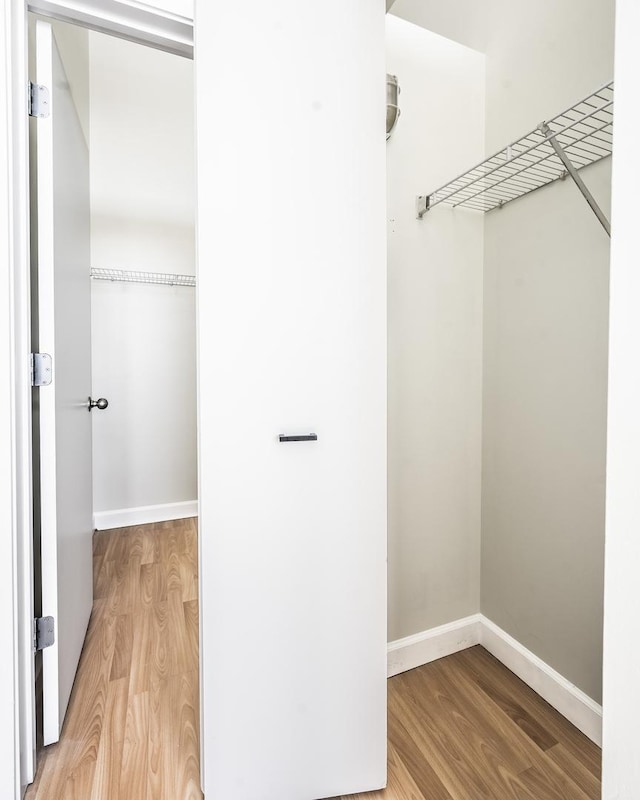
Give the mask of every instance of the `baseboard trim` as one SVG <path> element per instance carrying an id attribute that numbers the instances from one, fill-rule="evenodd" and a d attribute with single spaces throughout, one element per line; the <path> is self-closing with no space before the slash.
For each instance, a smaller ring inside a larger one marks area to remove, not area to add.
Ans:
<path id="1" fill-rule="evenodd" d="M 482 614 L 477 614 L 389 643 L 388 652 L 387 673 L 389 677 L 474 646 L 480 644 L 596 744 L 602 746 L 602 707 L 546 663 Z"/>
<path id="2" fill-rule="evenodd" d="M 481 644 L 500 661 L 598 746 L 602 745 L 602 707 L 563 676 L 490 620 L 481 615 Z"/>
<path id="3" fill-rule="evenodd" d="M 481 615 L 477 614 L 427 630 L 423 632 L 388 643 L 387 673 L 390 677 L 468 648 L 480 643 L 480 629 Z"/>
<path id="4" fill-rule="evenodd" d="M 99 530 L 104 530 L 193 517 L 198 516 L 198 501 L 185 501 L 174 503 L 139 507 L 94 513 L 94 529 Z"/>

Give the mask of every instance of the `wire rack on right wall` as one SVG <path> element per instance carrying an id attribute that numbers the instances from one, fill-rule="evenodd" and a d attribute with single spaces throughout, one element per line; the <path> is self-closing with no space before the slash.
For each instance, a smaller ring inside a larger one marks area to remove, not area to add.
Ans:
<path id="1" fill-rule="evenodd" d="M 610 82 L 571 107 L 496 153 L 487 159 L 431 193 L 418 197 L 418 216 L 422 217 L 428 210 L 441 203 L 470 208 L 485 212 L 490 211 L 567 175 L 567 167 L 558 154 L 558 148 L 554 146 L 554 140 L 563 149 L 577 171 L 612 154 L 614 84 Z"/>

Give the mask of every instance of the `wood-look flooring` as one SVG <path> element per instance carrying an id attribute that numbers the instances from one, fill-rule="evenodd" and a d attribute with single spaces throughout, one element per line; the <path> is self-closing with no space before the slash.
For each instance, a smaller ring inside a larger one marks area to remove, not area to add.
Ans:
<path id="1" fill-rule="evenodd" d="M 388 682 L 388 786 L 387 790 L 351 796 L 342 800 L 600 800 L 601 750 L 485 650 L 477 646 L 392 678 Z"/>
<path id="2" fill-rule="evenodd" d="M 94 608 L 61 740 L 41 753 L 35 783 L 28 789 L 26 800 L 201 800 L 199 773 L 197 534 L 195 519 L 97 533 L 94 542 Z M 389 781 L 386 790 L 352 796 L 341 800 L 600 800 L 600 750 L 481 647 L 475 647 L 388 680 Z"/>
<path id="3" fill-rule="evenodd" d="M 40 755 L 36 780 L 26 793 L 26 800 L 201 800 L 199 765 L 198 600 L 197 537 L 196 521 L 191 519 L 96 533 L 94 537 L 94 606 L 60 742 L 44 749 Z"/>

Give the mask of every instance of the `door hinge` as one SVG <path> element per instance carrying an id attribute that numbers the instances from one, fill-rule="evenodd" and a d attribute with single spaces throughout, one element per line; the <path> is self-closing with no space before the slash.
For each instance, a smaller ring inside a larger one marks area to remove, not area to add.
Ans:
<path id="1" fill-rule="evenodd" d="M 52 381 L 52 357 L 46 353 L 31 353 L 31 383 L 33 387 L 49 386 Z"/>
<path id="2" fill-rule="evenodd" d="M 29 116 L 39 118 L 48 118 L 50 114 L 50 97 L 49 90 L 46 86 L 29 82 Z"/>
<path id="3" fill-rule="evenodd" d="M 46 616 L 34 619 L 33 634 L 33 641 L 34 651 L 40 651 L 51 646 L 55 643 L 55 621 L 53 616 Z"/>

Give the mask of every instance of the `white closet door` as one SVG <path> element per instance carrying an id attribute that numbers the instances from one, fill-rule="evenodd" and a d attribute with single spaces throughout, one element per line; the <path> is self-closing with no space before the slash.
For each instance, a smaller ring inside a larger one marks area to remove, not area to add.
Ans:
<path id="1" fill-rule="evenodd" d="M 384 1 L 324 0 L 320 2 L 246 0 L 240 3 L 202 0 L 197 9 L 195 61 L 198 115 L 199 394 L 204 792 L 207 797 L 229 800 L 311 800 L 376 789 L 384 785 L 386 768 L 386 330 Z M 317 441 L 279 442 L 279 434 L 317 434 Z"/>
<path id="2" fill-rule="evenodd" d="M 53 382 L 39 390 L 42 545 L 42 615 L 55 617 L 56 643 L 43 651 L 44 744 L 57 742 L 66 712 L 92 606 L 92 519 L 91 416 L 87 408 L 91 387 L 89 240 L 89 167 L 87 147 L 50 24 L 38 20 L 36 28 L 36 82 L 50 89 L 50 115 L 36 121 L 37 169 L 37 242 L 39 350 L 53 357 Z"/>

